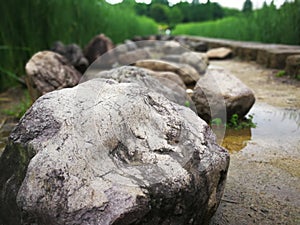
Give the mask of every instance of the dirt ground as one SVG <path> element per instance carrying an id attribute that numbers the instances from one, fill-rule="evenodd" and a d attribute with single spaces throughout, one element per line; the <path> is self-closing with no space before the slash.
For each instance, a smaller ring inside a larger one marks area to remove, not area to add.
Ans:
<path id="1" fill-rule="evenodd" d="M 276 70 L 267 69 L 253 62 L 244 62 L 236 60 L 227 60 L 223 61 L 212 61 L 211 65 L 221 66 L 230 71 L 254 91 L 257 101 L 250 112 L 254 113 L 254 120 L 257 124 L 257 128 L 251 129 L 252 137 L 248 135 L 243 144 L 243 148 L 239 151 L 231 152 L 231 159 L 225 191 L 220 205 L 217 212 L 211 221 L 211 225 L 224 224 L 236 225 L 264 224 L 282 224 L 295 225 L 300 224 L 300 82 L 285 77 L 279 78 L 275 76 Z"/>

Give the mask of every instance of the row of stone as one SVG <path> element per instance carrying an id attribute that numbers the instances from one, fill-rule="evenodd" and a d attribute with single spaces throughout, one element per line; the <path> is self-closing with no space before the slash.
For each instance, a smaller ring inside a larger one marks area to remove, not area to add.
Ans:
<path id="1" fill-rule="evenodd" d="M 207 48 L 213 48 L 226 47 L 232 49 L 232 54 L 245 60 L 251 61 L 255 61 L 260 64 L 269 68 L 281 69 L 286 71 L 288 75 L 296 76 L 300 74 L 300 46 L 293 45 L 271 44 L 265 44 L 254 42 L 248 42 L 236 41 L 220 39 L 199 37 L 183 36 L 179 38 L 184 42 L 191 42 L 196 43 L 207 46 Z"/>
<path id="2" fill-rule="evenodd" d="M 187 85 L 198 83 L 207 67 L 207 61 L 197 53 L 189 52 L 174 54 L 175 49 L 167 47 L 175 44 L 167 42 L 164 49 L 169 48 L 173 54 L 161 55 L 158 50 L 159 59 L 140 59 L 130 66 L 119 66 L 120 62 L 108 64 L 110 68 L 105 70 L 99 69 L 102 60 L 117 55 L 111 53 L 107 58 L 102 55 L 88 70 L 83 76 L 61 55 L 47 51 L 38 53 L 25 65 L 32 90 L 38 90 L 42 94 L 22 118 L 9 137 L 9 142 L 0 159 L 0 224 L 123 224 L 157 225 L 164 224 L 174 225 L 179 224 L 207 224 L 219 205 L 224 189 L 229 163 L 229 153 L 217 144 L 215 136 L 208 125 L 189 108 L 198 109 L 192 107 L 180 106 L 193 101 L 185 90 Z M 116 54 L 120 55 L 136 53 L 141 47 Z M 180 63 L 165 61 L 160 57 L 176 58 Z M 150 55 L 155 53 L 152 48 L 148 50 Z M 48 84 L 51 88 L 41 89 Z M 157 43 L 156 50 L 161 49 Z"/>

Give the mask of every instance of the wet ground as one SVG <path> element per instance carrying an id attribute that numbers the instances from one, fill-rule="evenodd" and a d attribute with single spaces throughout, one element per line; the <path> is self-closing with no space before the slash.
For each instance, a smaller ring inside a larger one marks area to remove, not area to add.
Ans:
<path id="1" fill-rule="evenodd" d="M 300 82 L 295 81 L 287 78 L 277 78 L 275 75 L 277 71 L 266 69 L 254 63 L 249 63 L 229 60 L 231 61 L 213 61 L 212 64 L 224 67 L 229 70 L 251 88 L 254 90 L 257 101 L 249 113 L 254 115 L 254 121 L 258 127 L 241 131 L 228 131 L 222 145 L 228 148 L 231 153 L 231 160 L 225 192 L 220 206 L 211 224 L 228 224 L 232 225 L 265 224 L 284 224 L 295 225 L 300 224 Z"/>
<path id="2" fill-rule="evenodd" d="M 224 61 L 212 61 L 211 64 L 224 67 L 229 70 L 247 85 L 254 90 L 257 101 L 249 113 L 254 115 L 254 122 L 258 124 L 256 128 L 241 130 L 227 130 L 222 145 L 229 149 L 231 154 L 231 160 L 225 192 L 219 208 L 211 223 L 215 225 L 220 224 L 240 225 L 259 224 L 284 224 L 295 225 L 300 224 L 300 82 L 284 78 L 277 78 L 275 75 L 277 71 L 264 68 L 254 63 L 235 60 L 226 60 Z M 19 88 L 0 94 L 0 110 L 11 109 L 20 102 L 24 96 Z M 7 136 L 17 121 L 11 117 L 0 112 L 0 156 L 4 147 Z"/>

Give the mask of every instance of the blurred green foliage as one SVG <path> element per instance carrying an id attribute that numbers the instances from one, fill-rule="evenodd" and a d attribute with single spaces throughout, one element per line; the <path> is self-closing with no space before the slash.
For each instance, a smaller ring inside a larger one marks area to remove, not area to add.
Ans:
<path id="1" fill-rule="evenodd" d="M 270 5 L 264 4 L 263 8 L 249 12 L 248 10 L 247 14 L 239 14 L 233 17 L 227 17 L 219 20 L 200 23 L 178 24 L 173 32 L 174 35 L 184 34 L 202 36 L 237 40 L 248 41 L 254 41 L 268 43 L 278 43 L 296 45 L 300 45 L 300 0 L 296 0 L 293 2 L 285 2 L 278 10 L 272 2 Z"/>
<path id="2" fill-rule="evenodd" d="M 135 35 L 148 35 L 158 33 L 158 27 L 154 20 L 143 16 L 137 16 L 132 8 L 126 8 L 119 6 L 113 6 L 107 3 L 103 0 L 11 0 L 1 4 L 0 13 L 1 17 L 0 24 L 0 91 L 5 89 L 17 83 L 17 81 L 24 72 L 24 67 L 26 63 L 35 52 L 42 50 L 49 49 L 55 41 L 59 40 L 67 44 L 72 43 L 76 43 L 83 47 L 97 34 L 104 33 L 114 41 L 114 43 L 118 43 Z"/>

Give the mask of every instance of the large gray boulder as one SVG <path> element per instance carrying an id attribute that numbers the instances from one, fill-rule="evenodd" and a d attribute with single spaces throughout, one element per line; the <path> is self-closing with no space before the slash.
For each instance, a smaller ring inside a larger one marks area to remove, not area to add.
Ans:
<path id="1" fill-rule="evenodd" d="M 97 78 L 113 79 L 114 80 L 121 83 L 137 83 L 141 86 L 159 93 L 163 95 L 170 100 L 176 103 L 185 106 L 188 101 L 189 106 L 193 111 L 197 112 L 191 98 L 182 87 L 175 82 L 168 79 L 159 78 L 155 76 L 153 71 L 147 69 L 130 66 L 123 66 L 111 70 L 105 71 L 100 72 L 95 74 L 87 75 L 83 78 L 86 80 Z"/>
<path id="2" fill-rule="evenodd" d="M 228 152 L 216 144 L 215 136 L 207 124 L 192 111 L 169 101 L 163 96 L 132 83 L 118 83 L 112 80 L 94 79 L 78 85 L 74 88 L 51 92 L 38 99 L 21 120 L 10 136 L 10 142 L 0 160 L 0 224 L 99 224 L 103 225 L 114 224 L 168 225 L 187 224 L 207 224 L 219 205 L 223 192 L 229 161 Z"/>
<path id="3" fill-rule="evenodd" d="M 233 75 L 227 71 L 222 68 L 212 67 L 207 70 L 206 74 L 199 79 L 194 89 L 194 92 L 192 98 L 195 105 L 198 113 L 201 118 L 208 122 L 213 118 L 218 118 L 225 119 L 229 120 L 233 114 L 237 114 L 239 118 L 243 118 L 249 111 L 254 104 L 255 100 L 254 92 L 241 81 Z"/>

